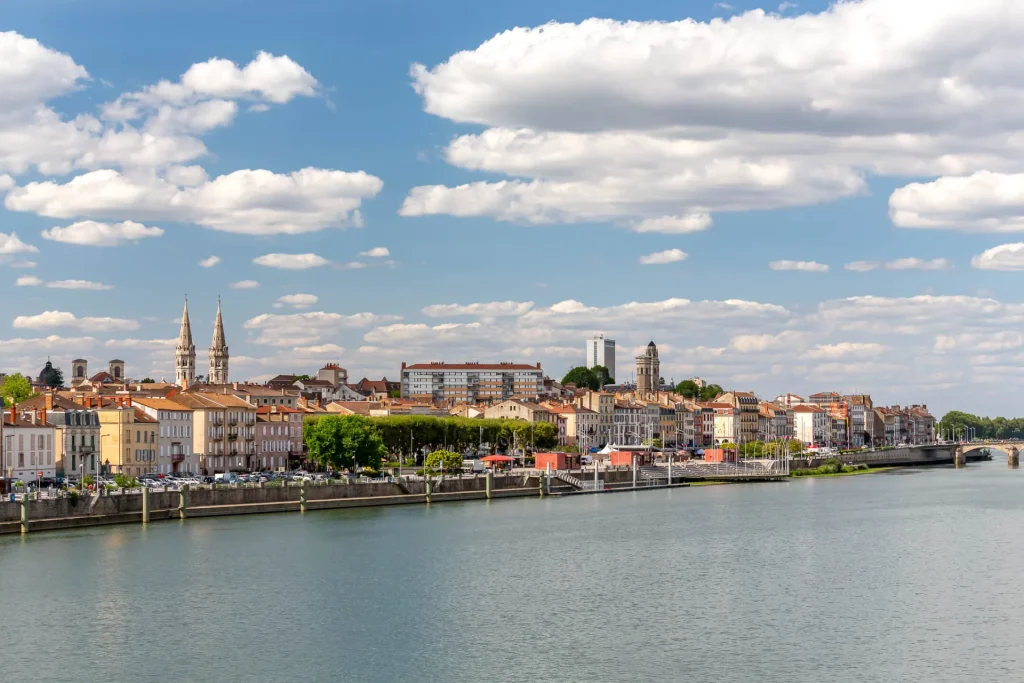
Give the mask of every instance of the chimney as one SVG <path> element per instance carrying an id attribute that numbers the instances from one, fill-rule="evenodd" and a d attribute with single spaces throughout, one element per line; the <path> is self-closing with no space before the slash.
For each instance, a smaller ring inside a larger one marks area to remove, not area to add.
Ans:
<path id="1" fill-rule="evenodd" d="M 129 395 L 125 397 L 126 406 L 128 407 L 132 407 L 132 398 L 130 394 Z"/>
<path id="2" fill-rule="evenodd" d="M 45 409 L 39 409 L 38 414 L 39 424 L 45 424 L 46 420 L 46 414 Z"/>
<path id="3" fill-rule="evenodd" d="M 16 408 L 13 402 L 10 408 L 10 418 L 12 425 L 15 423 L 16 419 Z"/>
<path id="4" fill-rule="evenodd" d="M 52 393 L 47 393 L 44 397 L 44 409 L 47 411 L 51 411 L 53 408 L 54 398 Z"/>
<path id="5" fill-rule="evenodd" d="M 239 389 L 239 383 L 236 381 L 232 383 L 232 386 L 235 391 L 238 391 Z"/>

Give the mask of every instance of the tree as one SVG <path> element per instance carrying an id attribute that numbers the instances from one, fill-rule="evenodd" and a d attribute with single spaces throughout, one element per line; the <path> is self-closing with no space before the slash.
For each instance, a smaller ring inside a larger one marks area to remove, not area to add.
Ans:
<path id="1" fill-rule="evenodd" d="M 790 453 L 798 453 L 803 451 L 804 447 L 803 443 L 799 440 L 795 439 L 789 440 L 789 446 L 788 446 Z"/>
<path id="2" fill-rule="evenodd" d="M 19 403 L 30 398 L 34 395 L 32 389 L 31 384 L 28 379 L 19 373 L 14 373 L 6 377 L 0 387 L 0 394 L 5 400 L 5 406 L 14 403 Z"/>
<path id="3" fill-rule="evenodd" d="M 589 370 L 594 376 L 597 381 L 599 389 L 606 385 L 615 383 L 615 379 L 611 376 L 607 366 L 596 365 Z"/>
<path id="4" fill-rule="evenodd" d="M 379 469 L 387 451 L 378 430 L 368 418 L 358 415 L 330 415 L 307 420 L 304 426 L 303 435 L 311 460 L 323 466 L 337 469 L 368 466 L 374 469 Z"/>
<path id="5" fill-rule="evenodd" d="M 388 397 L 391 398 L 401 398 L 401 390 L 399 389 L 393 389 L 389 391 L 388 392 Z"/>
<path id="6" fill-rule="evenodd" d="M 295 378 L 296 381 L 303 381 L 310 380 L 311 376 L 308 374 L 303 374 L 299 375 L 296 375 Z"/>
<path id="7" fill-rule="evenodd" d="M 140 382 L 142 384 L 146 384 L 155 383 L 155 380 L 151 378 L 147 377 L 142 379 Z"/>
<path id="8" fill-rule="evenodd" d="M 724 392 L 721 386 L 714 384 L 709 384 L 700 390 L 700 400 L 703 402 L 707 402 L 711 401 L 720 394 Z"/>
<path id="9" fill-rule="evenodd" d="M 52 389 L 57 389 L 63 387 L 64 381 L 62 370 L 56 367 L 51 367 L 51 371 L 47 375 L 45 385 Z"/>
<path id="10" fill-rule="evenodd" d="M 663 443 L 661 439 L 654 438 L 656 439 L 647 439 L 643 440 L 642 445 L 645 446 L 649 446 L 655 448 L 663 448 Z"/>
<path id="11" fill-rule="evenodd" d="M 688 380 L 684 380 L 677 384 L 675 392 L 684 397 L 691 399 L 699 398 L 701 390 L 697 383 L 689 379 Z"/>
<path id="12" fill-rule="evenodd" d="M 442 450 L 431 452 L 425 459 L 425 467 L 428 469 L 442 469 L 447 472 L 455 472 L 460 470 L 463 462 L 463 457 L 461 453 Z"/>
<path id="13" fill-rule="evenodd" d="M 578 366 L 571 369 L 562 379 L 562 384 L 574 384 L 579 388 L 588 388 L 595 391 L 601 388 L 598 377 L 589 369 L 584 366 Z"/>

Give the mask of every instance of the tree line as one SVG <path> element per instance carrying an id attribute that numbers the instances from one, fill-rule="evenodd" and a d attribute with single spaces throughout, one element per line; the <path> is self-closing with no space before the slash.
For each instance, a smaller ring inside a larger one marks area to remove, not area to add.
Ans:
<path id="1" fill-rule="evenodd" d="M 983 417 L 960 411 L 950 411 L 938 422 L 937 429 L 938 434 L 957 432 L 968 427 L 974 430 L 972 436 L 985 439 L 1009 439 L 1024 438 L 1024 418 Z"/>
<path id="2" fill-rule="evenodd" d="M 367 417 L 358 415 L 324 415 L 306 417 L 303 435 L 311 461 L 337 469 L 357 467 L 379 468 L 385 457 L 391 455 L 404 458 L 423 452 L 445 451 L 461 453 L 485 445 L 492 453 L 498 450 L 553 448 L 558 442 L 558 428 L 551 423 L 533 423 L 520 420 L 451 417 L 407 416 Z"/>

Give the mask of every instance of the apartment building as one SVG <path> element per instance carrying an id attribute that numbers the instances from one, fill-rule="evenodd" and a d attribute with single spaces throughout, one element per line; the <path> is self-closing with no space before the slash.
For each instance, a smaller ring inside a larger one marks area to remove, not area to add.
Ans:
<path id="1" fill-rule="evenodd" d="M 256 466 L 262 471 L 282 471 L 289 468 L 289 461 L 297 465 L 305 460 L 305 452 L 303 440 L 303 422 L 305 413 L 300 410 L 277 406 L 262 406 L 257 410 L 256 423 Z"/>
<path id="2" fill-rule="evenodd" d="M 576 406 L 597 412 L 597 441 L 595 445 L 603 446 L 612 442 L 615 407 L 615 398 L 612 393 L 600 391 L 585 390 L 575 397 Z"/>
<path id="3" fill-rule="evenodd" d="M 510 399 L 489 406 L 485 409 L 484 417 L 488 419 L 516 419 L 531 422 L 546 422 L 557 425 L 557 418 L 546 408 L 536 403 L 514 399 Z"/>
<path id="4" fill-rule="evenodd" d="M 618 445 L 632 444 L 639 445 L 647 436 L 643 418 L 644 408 L 639 405 L 622 401 L 614 402 L 613 424 L 611 442 Z"/>
<path id="5" fill-rule="evenodd" d="M 821 444 L 828 441 L 832 427 L 831 418 L 826 410 L 815 405 L 798 405 L 793 408 L 795 438 L 807 445 Z"/>
<path id="6" fill-rule="evenodd" d="M 704 403 L 700 405 L 713 411 L 713 425 L 712 444 L 717 445 L 724 443 L 739 443 L 742 437 L 741 424 L 741 410 L 731 404 L 715 401 L 717 402 Z"/>
<path id="7" fill-rule="evenodd" d="M 401 397 L 439 403 L 475 403 L 483 401 L 498 401 L 515 397 L 533 401 L 537 400 L 543 388 L 543 373 L 540 363 L 533 365 L 510 363 L 469 363 L 455 364 L 439 362 L 409 365 L 402 363 L 401 374 Z"/>
<path id="8" fill-rule="evenodd" d="M 611 339 L 606 339 L 603 334 L 599 334 L 587 341 L 586 350 L 586 359 L 585 364 L 588 369 L 598 366 L 603 366 L 607 368 L 610 377 L 614 379 L 616 376 L 615 351 L 615 341 Z"/>
<path id="9" fill-rule="evenodd" d="M 599 416 L 597 412 L 584 408 L 572 405 L 548 408 L 550 412 L 558 418 L 560 422 L 564 420 L 565 426 L 565 438 L 563 442 L 566 445 L 577 445 L 583 448 L 598 446 Z"/>
<path id="10" fill-rule="evenodd" d="M 86 475 L 97 476 L 99 472 L 99 454 L 100 432 L 99 419 L 91 397 L 83 404 L 72 401 L 51 392 L 24 401 L 18 405 L 19 410 L 45 411 L 46 420 L 55 427 L 55 443 L 56 471 L 70 476 L 82 477 Z M 94 405 L 99 406 L 98 397 Z"/>
<path id="11" fill-rule="evenodd" d="M 122 474 L 131 477 L 156 472 L 157 459 L 156 454 L 158 436 L 159 422 L 134 406 L 129 396 L 116 396 L 97 410 L 100 426 L 100 467 L 104 473 L 112 475 Z"/>
<path id="12" fill-rule="evenodd" d="M 7 477 L 10 482 L 36 480 L 40 478 L 56 478 L 56 459 L 54 446 L 56 438 L 55 426 L 48 422 L 44 410 L 19 410 L 12 406 L 3 416 L 3 447 L 0 459 L 1 476 Z"/>
<path id="13" fill-rule="evenodd" d="M 715 403 L 721 403 L 730 405 L 738 410 L 740 423 L 739 428 L 740 434 L 739 438 L 743 442 L 750 442 L 758 440 L 758 425 L 760 409 L 759 400 L 752 392 L 739 392 L 733 391 L 724 393 L 715 399 Z"/>
<path id="14" fill-rule="evenodd" d="M 137 397 L 132 400 L 137 408 L 159 422 L 157 450 L 156 472 L 165 474 L 172 473 L 183 473 L 198 474 L 200 470 L 199 458 L 195 451 L 193 442 L 194 436 L 193 410 L 187 406 L 172 399 L 148 397 Z"/>
<path id="15" fill-rule="evenodd" d="M 240 398 L 226 393 L 212 393 L 200 391 L 190 391 L 175 396 L 174 400 L 193 411 L 193 447 L 198 459 L 201 472 L 208 475 L 234 471 L 247 471 L 256 466 L 256 439 L 255 428 L 257 407 Z"/>
<path id="16" fill-rule="evenodd" d="M 873 405 L 870 395 L 846 395 L 841 398 L 849 407 L 849 430 L 850 446 L 856 448 L 872 444 L 874 439 L 873 429 L 874 421 L 872 417 Z"/>

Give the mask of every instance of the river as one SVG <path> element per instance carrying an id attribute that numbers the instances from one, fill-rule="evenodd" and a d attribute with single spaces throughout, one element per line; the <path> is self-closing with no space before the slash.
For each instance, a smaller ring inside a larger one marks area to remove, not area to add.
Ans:
<path id="1" fill-rule="evenodd" d="M 197 682 L 484 681 L 913 682 L 1008 681 L 1020 676 L 1024 613 L 1024 474 L 996 461 L 959 470 L 943 468 L 769 484 L 719 486 L 542 500 L 531 499 L 203 519 L 0 538 L 0 679 L 108 683 L 112 681 Z"/>

